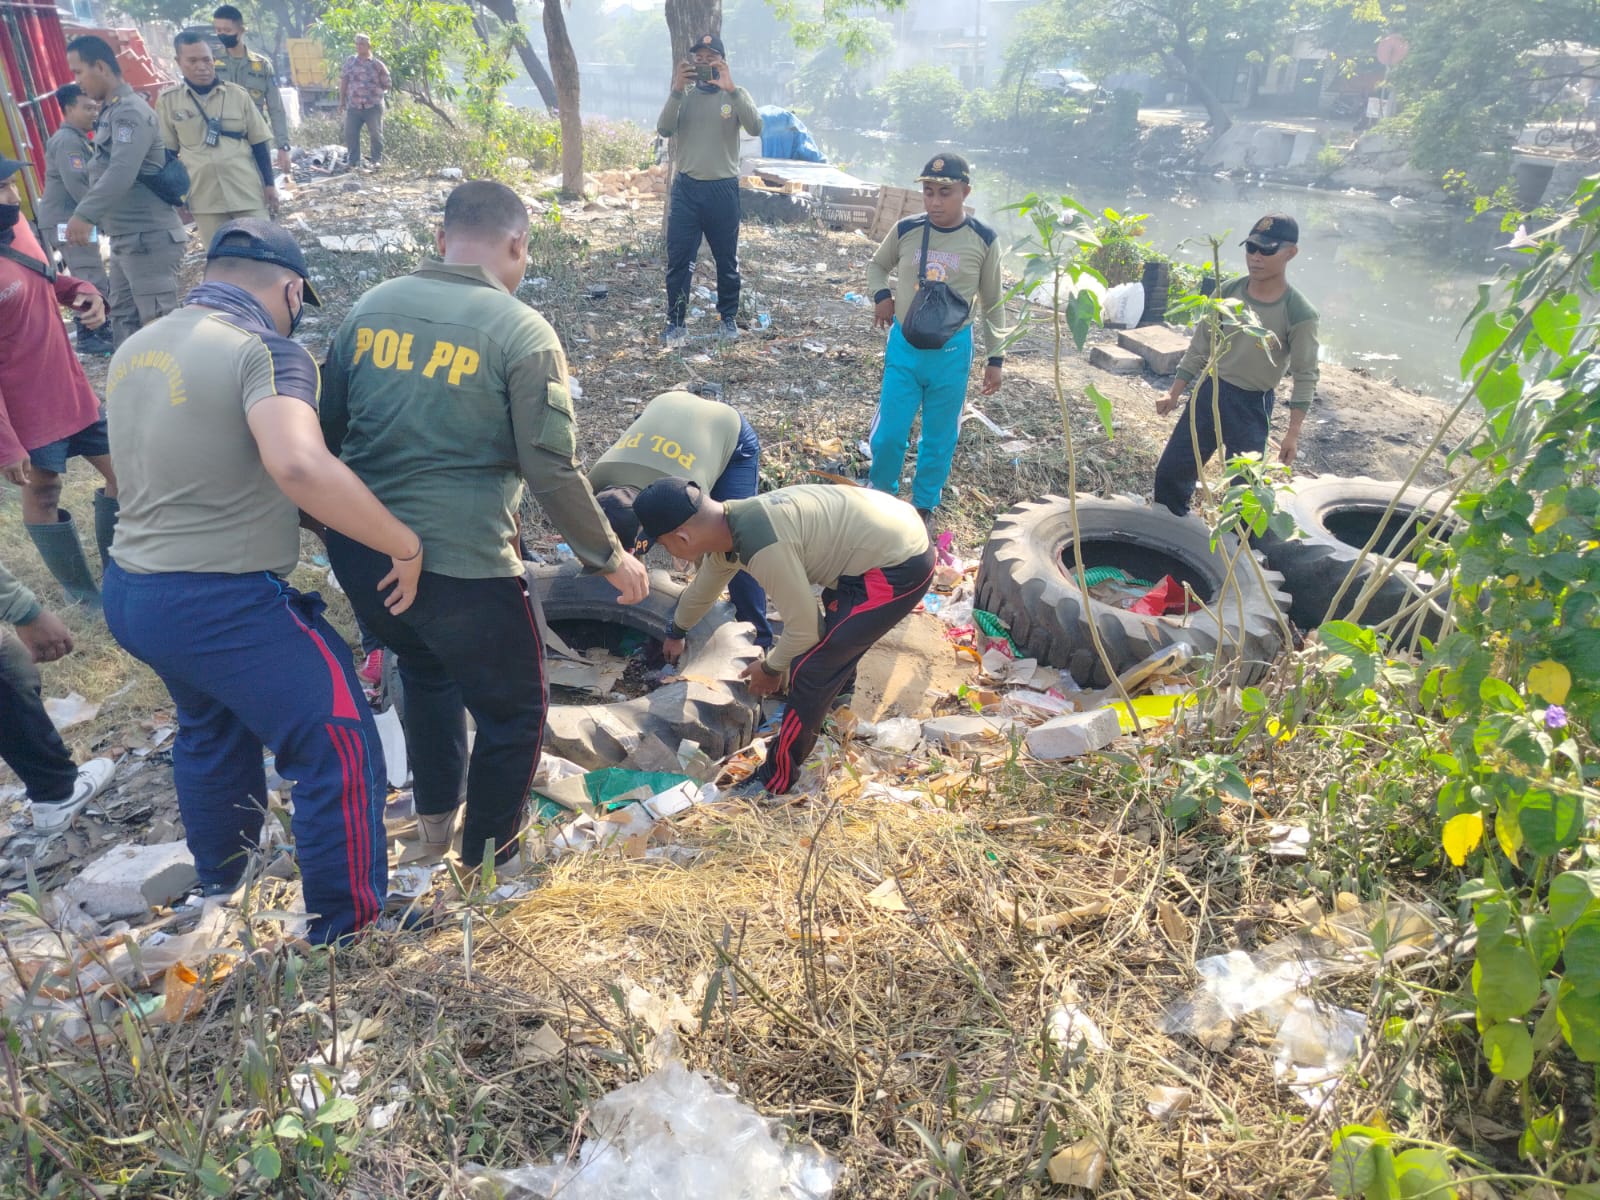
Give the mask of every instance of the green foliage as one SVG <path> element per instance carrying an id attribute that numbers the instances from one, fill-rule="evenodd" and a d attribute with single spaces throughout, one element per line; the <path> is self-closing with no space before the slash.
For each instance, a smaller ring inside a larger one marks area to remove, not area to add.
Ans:
<path id="1" fill-rule="evenodd" d="M 1249 804 L 1252 798 L 1248 783 L 1235 757 L 1221 754 L 1208 754 L 1180 762 L 1178 785 L 1166 803 L 1165 814 L 1180 830 L 1204 815 L 1217 816 L 1227 799 Z"/>
<path id="2" fill-rule="evenodd" d="M 947 67 L 923 64 L 894 72 L 888 76 L 881 89 L 887 99 L 890 118 L 895 126 L 905 132 L 915 132 L 922 138 L 937 138 L 940 131 L 953 131 L 956 116 L 966 97 L 966 92 L 956 75 Z"/>
<path id="3" fill-rule="evenodd" d="M 445 116 L 441 104 L 454 98 L 457 89 L 450 83 L 447 67 L 452 58 L 471 56 L 481 47 L 472 26 L 472 12 L 466 5 L 438 0 L 349 0 L 329 7 L 313 31 L 337 63 L 353 52 L 356 33 L 369 33 L 376 53 L 389 68 L 394 89 Z"/>
<path id="4" fill-rule="evenodd" d="M 867 19 L 849 42 L 828 42 L 816 49 L 798 68 L 793 83 L 794 106 L 805 115 L 825 117 L 858 126 L 882 122 L 888 115 L 887 97 L 870 85 L 867 65 L 891 51 L 893 40 L 889 27 L 881 22 Z"/>
<path id="5" fill-rule="evenodd" d="M 1325 144 L 1317 153 L 1314 160 L 1314 164 L 1318 178 L 1326 178 L 1337 172 L 1345 163 L 1348 153 L 1340 147 Z"/>

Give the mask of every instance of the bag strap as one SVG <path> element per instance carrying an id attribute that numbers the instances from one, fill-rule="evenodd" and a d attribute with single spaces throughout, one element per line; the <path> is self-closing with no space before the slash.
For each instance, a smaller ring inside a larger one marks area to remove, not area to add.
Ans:
<path id="1" fill-rule="evenodd" d="M 926 273 L 931 226 L 931 219 L 924 217 L 924 231 L 922 236 L 918 277 L 919 291 L 926 281 Z"/>
<path id="2" fill-rule="evenodd" d="M 33 258 L 18 251 L 8 244 L 0 244 L 0 257 L 9 259 L 41 275 L 49 282 L 53 283 L 56 278 L 56 272 L 53 265 Z"/>

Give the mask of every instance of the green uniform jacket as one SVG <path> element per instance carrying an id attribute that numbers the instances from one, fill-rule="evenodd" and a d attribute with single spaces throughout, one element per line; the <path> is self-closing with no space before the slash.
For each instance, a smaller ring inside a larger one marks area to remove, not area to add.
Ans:
<path id="1" fill-rule="evenodd" d="M 893 567 L 929 549 L 929 537 L 922 520 L 908 503 L 870 489 L 832 485 L 796 485 L 748 499 L 725 501 L 724 510 L 734 541 L 733 552 L 703 556 L 691 585 L 682 593 L 673 622 L 682 630 L 692 628 L 713 606 L 735 574 L 746 569 L 762 586 L 784 620 L 782 634 L 764 661 L 770 673 L 783 674 L 796 657 L 820 641 L 824 618 L 813 587 L 833 588 L 841 576 L 859 576 L 875 568 Z"/>
<path id="2" fill-rule="evenodd" d="M 615 486 L 643 488 L 661 478 L 672 476 L 691 479 L 707 492 L 726 469 L 737 446 L 742 426 L 739 412 L 725 404 L 683 391 L 670 391 L 654 397 L 613 446 L 603 454 L 588 473 L 591 485 L 598 490 Z"/>
<path id="3" fill-rule="evenodd" d="M 425 570 L 462 579 L 519 576 L 524 568 L 513 539 L 523 480 L 582 563 L 592 571 L 615 571 L 623 552 L 577 465 L 575 423 L 564 356 L 552 327 L 481 267 L 426 260 L 413 274 L 383 282 L 362 297 L 344 322 L 324 364 L 320 417 L 329 450 L 339 455 L 385 505 L 423 539 Z"/>
<path id="4" fill-rule="evenodd" d="M 750 136 L 759 136 L 763 122 L 749 94 L 741 87 L 736 87 L 731 94 L 718 88 L 708 92 L 691 84 L 686 93 L 671 92 L 658 119 L 658 132 L 662 137 L 674 139 L 677 172 L 704 181 L 734 178 L 739 174 L 739 130 L 741 126 Z"/>
<path id="5" fill-rule="evenodd" d="M 159 97 L 156 108 L 165 145 L 178 151 L 191 179 L 187 205 L 194 213 L 223 213 L 265 208 L 264 181 L 250 147 L 268 141 L 268 126 L 245 91 L 236 85 L 219 82 L 204 96 L 183 84 L 168 90 Z M 208 117 L 219 122 L 222 134 L 213 147 L 205 144 Z"/>
<path id="6" fill-rule="evenodd" d="M 12 624 L 29 624 L 41 614 L 42 608 L 31 591 L 0 565 L 0 622 Z"/>
<path id="7" fill-rule="evenodd" d="M 71 217 L 79 199 L 89 191 L 88 163 L 93 154 L 93 148 L 86 134 L 71 125 L 62 124 L 48 140 L 45 150 L 45 190 L 41 200 L 39 213 L 41 224 L 55 226 L 66 223 Z M 56 236 L 53 228 L 48 231 L 51 238 Z"/>
<path id="8" fill-rule="evenodd" d="M 1248 391 L 1264 392 L 1275 388 L 1287 372 L 1293 376 L 1293 389 L 1286 407 L 1306 410 L 1312 405 L 1319 376 L 1318 311 L 1292 286 L 1275 302 L 1265 303 L 1248 296 L 1248 276 L 1227 281 L 1218 292 L 1219 298 L 1241 300 L 1267 332 L 1262 338 L 1240 327 L 1231 317 L 1224 322 L 1224 345 L 1218 357 L 1217 372 L 1221 380 Z M 1175 372 L 1180 379 L 1190 383 L 1205 372 L 1211 351 L 1211 327 L 1202 319 L 1196 326 L 1189 347 Z"/>
<path id="9" fill-rule="evenodd" d="M 876 302 L 894 295 L 896 318 L 903 321 L 919 287 L 919 271 L 930 281 L 942 281 L 969 303 L 967 323 L 972 324 L 979 313 L 982 317 L 981 330 L 988 363 L 996 366 L 1004 361 L 999 348 L 1003 338 L 1004 313 L 1001 284 L 1001 251 L 996 232 L 970 216 L 954 229 L 946 230 L 933 225 L 929 233 L 927 270 L 921 269 L 922 235 L 930 220 L 926 215 L 901 219 L 880 245 L 867 268 L 868 290 Z M 896 282 L 892 293 L 890 289 L 891 276 Z"/>
<path id="10" fill-rule="evenodd" d="M 271 61 L 266 55 L 247 50 L 243 55 L 236 56 L 226 51 L 214 61 L 218 78 L 241 87 L 247 92 L 258 111 L 270 124 L 274 146 L 287 150 L 290 144 L 286 112 Z"/>
<path id="11" fill-rule="evenodd" d="M 120 82 L 97 116 L 93 142 L 94 154 L 88 165 L 89 191 L 79 199 L 74 214 L 111 236 L 166 230 L 173 233 L 178 242 L 188 238 L 175 208 L 161 200 L 152 190 L 137 180 L 140 173 L 153 174 L 165 166 L 165 148 L 154 109 L 125 82 Z"/>

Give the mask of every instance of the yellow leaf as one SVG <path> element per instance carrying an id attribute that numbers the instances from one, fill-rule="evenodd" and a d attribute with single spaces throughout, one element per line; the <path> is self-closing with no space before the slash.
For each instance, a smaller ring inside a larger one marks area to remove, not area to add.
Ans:
<path id="1" fill-rule="evenodd" d="M 1567 514 L 1564 505 L 1558 502 L 1545 502 L 1533 517 L 1532 524 L 1533 532 L 1538 533 L 1542 532 L 1562 519 Z"/>
<path id="2" fill-rule="evenodd" d="M 1451 818 L 1444 826 L 1442 838 L 1444 848 L 1452 863 L 1457 866 L 1463 866 L 1468 854 L 1478 846 L 1482 839 L 1484 830 L 1483 816 L 1479 813 L 1463 813 Z"/>
<path id="3" fill-rule="evenodd" d="M 1553 660 L 1544 660 L 1534 665 L 1529 672 L 1527 682 L 1529 690 L 1536 696 L 1550 704 L 1563 705 L 1571 686 L 1571 674 L 1564 665 Z"/>
<path id="4" fill-rule="evenodd" d="M 1518 855 L 1523 843 L 1523 834 L 1514 808 L 1502 807 L 1497 811 L 1494 830 L 1497 841 L 1502 851 L 1514 865 L 1518 864 Z"/>

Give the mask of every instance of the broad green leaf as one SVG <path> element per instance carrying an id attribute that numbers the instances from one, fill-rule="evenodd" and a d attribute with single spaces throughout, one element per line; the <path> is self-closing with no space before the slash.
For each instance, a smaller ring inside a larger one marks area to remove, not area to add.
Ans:
<path id="1" fill-rule="evenodd" d="M 1323 623 L 1318 630 L 1319 637 L 1330 650 L 1355 657 L 1377 654 L 1376 636 L 1373 630 L 1345 620 L 1332 620 Z"/>
<path id="2" fill-rule="evenodd" d="M 1530 1035 L 1524 1025 L 1513 1023 L 1496 1024 L 1486 1031 L 1483 1037 L 1484 1054 L 1492 1072 L 1498 1077 L 1513 1081 L 1524 1079 L 1531 1070 L 1533 1063 L 1533 1049 Z"/>
<path id="3" fill-rule="evenodd" d="M 1581 320 L 1580 304 L 1577 296 L 1569 293 L 1559 299 L 1547 298 L 1536 307 L 1530 315 L 1530 321 L 1536 334 L 1543 343 L 1555 353 L 1563 355 L 1571 351 L 1573 339 Z"/>
<path id="4" fill-rule="evenodd" d="M 279 1116 L 273 1126 L 274 1137 L 295 1142 L 305 1137 L 305 1130 L 303 1120 L 297 1113 L 286 1113 Z"/>
<path id="5" fill-rule="evenodd" d="M 1518 942 L 1507 938 L 1485 946 L 1480 940 L 1472 977 L 1479 1010 L 1484 1018 L 1491 1021 L 1503 1021 L 1519 1017 L 1528 1011 L 1539 997 L 1541 978 L 1527 949 Z"/>
<path id="6" fill-rule="evenodd" d="M 344 1096 L 334 1096 L 322 1104 L 316 1111 L 312 1118 L 314 1122 L 321 1124 L 338 1125 L 353 1119 L 358 1115 L 358 1109 L 353 1100 Z"/>
<path id="7" fill-rule="evenodd" d="M 1556 1003 L 1557 1017 L 1563 1036 L 1579 1061 L 1592 1064 L 1600 1063 L 1600 1004 L 1592 997 L 1581 996 L 1569 984 L 1563 983 L 1559 991 Z"/>
<path id="8" fill-rule="evenodd" d="M 1454 1177 L 1445 1155 L 1438 1151 L 1421 1147 L 1405 1150 L 1395 1158 L 1395 1167 L 1400 1196 L 1406 1200 L 1455 1200 L 1457 1193 L 1453 1186 Z"/>
<path id="9" fill-rule="evenodd" d="M 1534 913 L 1521 918 L 1520 922 L 1523 941 L 1533 956 L 1536 970 L 1543 976 L 1548 975 L 1560 957 L 1562 948 L 1561 934 L 1549 916 L 1542 913 Z"/>
<path id="10" fill-rule="evenodd" d="M 1577 844 L 1584 827 L 1584 809 L 1580 798 L 1571 794 L 1550 792 L 1542 789 L 1532 789 L 1523 796 L 1519 804 L 1518 820 L 1527 849 L 1535 855 L 1546 856 Z"/>
<path id="11" fill-rule="evenodd" d="M 1509 364 L 1497 370 L 1486 370 L 1480 380 L 1477 399 L 1486 412 L 1494 413 L 1516 403 L 1523 393 L 1523 383 L 1519 368 L 1514 364 Z"/>
<path id="12" fill-rule="evenodd" d="M 1112 419 L 1113 413 L 1111 401 L 1093 385 L 1091 384 L 1086 387 L 1087 396 L 1095 403 L 1097 413 L 1103 429 L 1108 439 L 1113 437 L 1113 428 Z"/>
<path id="13" fill-rule="evenodd" d="M 1565 984 L 1570 986 L 1577 996 L 1589 998 L 1590 1002 L 1600 1004 L 1600 912 L 1589 912 L 1566 931 L 1563 958 Z"/>
<path id="14" fill-rule="evenodd" d="M 1459 867 L 1464 865 L 1467 857 L 1481 842 L 1484 830 L 1484 821 L 1482 813 L 1460 813 L 1445 823 L 1442 836 L 1443 846 L 1452 863 Z"/>
<path id="15" fill-rule="evenodd" d="M 1560 928 L 1568 928 L 1600 902 L 1600 868 L 1581 871 L 1568 871 L 1556 877 L 1551 883 L 1548 898 L 1551 917 Z"/>
<path id="16" fill-rule="evenodd" d="M 1256 713 L 1264 711 L 1266 707 L 1266 697 L 1259 687 L 1250 686 L 1243 689 L 1240 695 L 1240 705 L 1243 711 L 1249 713 Z"/>
<path id="17" fill-rule="evenodd" d="M 1499 313 L 1485 312 L 1477 321 L 1460 360 L 1461 376 L 1466 380 L 1474 366 L 1481 362 L 1497 349 L 1510 331 L 1511 325 L 1501 323 Z"/>
<path id="18" fill-rule="evenodd" d="M 277 1180 L 281 1172 L 282 1162 L 279 1152 L 271 1144 L 263 1144 L 254 1148 L 248 1156 L 251 1165 L 262 1178 L 271 1181 Z"/>
<path id="19" fill-rule="evenodd" d="M 1502 799 L 1495 814 L 1494 831 L 1497 842 L 1507 859 L 1514 864 L 1518 864 L 1518 855 L 1523 846 L 1524 840 L 1520 825 L 1520 803 L 1515 799 L 1509 796 Z"/>
<path id="20" fill-rule="evenodd" d="M 1503 712 L 1522 712 L 1525 707 L 1524 701 L 1508 683 L 1494 676 L 1488 676 L 1483 679 L 1479 687 L 1479 695 L 1482 702 L 1491 709 Z"/>
<path id="21" fill-rule="evenodd" d="M 1570 672 L 1564 665 L 1554 660 L 1546 659 L 1536 664 L 1528 673 L 1527 685 L 1530 692 L 1550 704 L 1560 705 L 1564 703 L 1569 693 L 1572 681 Z"/>

